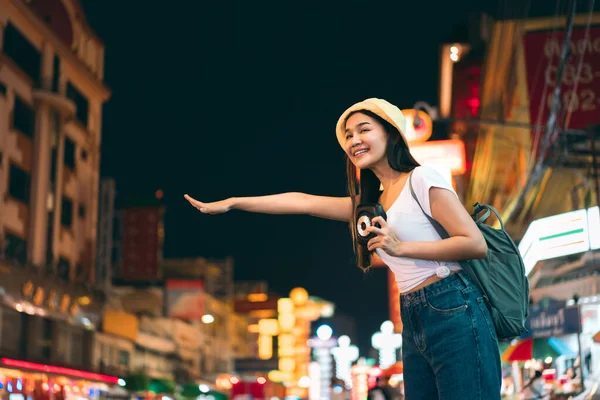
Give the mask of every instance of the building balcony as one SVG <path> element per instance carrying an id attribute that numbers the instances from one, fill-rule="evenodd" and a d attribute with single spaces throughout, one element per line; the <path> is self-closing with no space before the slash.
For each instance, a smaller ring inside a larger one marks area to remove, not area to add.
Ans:
<path id="1" fill-rule="evenodd" d="M 4 296 L 4 305 L 28 314 L 56 320 L 71 321 L 71 324 L 85 329 L 98 328 L 101 320 L 101 315 L 105 300 L 104 294 L 92 289 L 89 285 L 69 283 L 63 281 L 56 276 L 55 266 L 41 265 L 36 265 L 25 263 L 0 255 L 0 295 Z"/>
<path id="2" fill-rule="evenodd" d="M 75 115 L 77 109 L 74 102 L 63 94 L 57 93 L 51 90 L 52 85 L 43 83 L 40 88 L 35 88 L 32 92 L 33 99 L 42 103 L 47 104 L 56 110 L 60 111 L 65 117 L 71 117 Z"/>

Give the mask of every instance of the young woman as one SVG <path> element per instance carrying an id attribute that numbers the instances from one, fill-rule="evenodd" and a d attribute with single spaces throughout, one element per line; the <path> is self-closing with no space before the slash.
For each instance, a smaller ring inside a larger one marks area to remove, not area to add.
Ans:
<path id="1" fill-rule="evenodd" d="M 500 399 L 501 373 L 497 339 L 493 324 L 480 292 L 461 271 L 458 261 L 486 257 L 487 245 L 479 230 L 458 199 L 450 184 L 432 168 L 419 165 L 411 155 L 405 138 L 406 120 L 397 107 L 381 99 L 369 99 L 351 106 L 339 119 L 336 129 L 337 138 L 347 157 L 347 172 L 349 197 L 339 198 L 316 196 L 300 193 L 286 193 L 267 196 L 234 198 L 206 204 L 185 194 L 186 199 L 202 213 L 219 214 L 233 209 L 270 214 L 308 214 L 319 217 L 349 222 L 359 267 L 370 268 L 372 252 L 376 253 L 394 273 L 400 293 L 401 315 L 403 323 L 403 352 L 406 400 L 479 400 Z M 361 203 L 380 203 L 387 214 L 387 220 L 377 216 L 368 230 L 376 235 L 364 247 L 357 241 L 356 206 Z M 409 177 L 415 193 L 424 210 L 444 227 L 451 237 L 442 240 L 411 195 Z"/>

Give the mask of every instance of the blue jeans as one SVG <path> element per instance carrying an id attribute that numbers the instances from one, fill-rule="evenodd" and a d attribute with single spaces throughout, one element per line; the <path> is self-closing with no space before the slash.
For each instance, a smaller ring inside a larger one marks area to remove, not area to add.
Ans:
<path id="1" fill-rule="evenodd" d="M 496 333 L 488 310 L 485 305 L 480 291 L 461 271 L 450 276 L 414 292 L 402 295 L 400 299 L 403 328 L 403 340 L 402 355 L 404 370 L 405 392 L 406 400 L 500 400 L 501 380 L 500 357 Z"/>

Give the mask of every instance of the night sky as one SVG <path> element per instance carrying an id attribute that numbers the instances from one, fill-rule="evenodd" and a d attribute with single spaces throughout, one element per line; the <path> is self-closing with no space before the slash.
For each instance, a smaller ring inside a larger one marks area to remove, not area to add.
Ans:
<path id="1" fill-rule="evenodd" d="M 333 133 L 338 116 L 351 104 L 369 97 L 382 97 L 404 109 L 421 100 L 437 106 L 439 43 L 453 41 L 467 20 L 467 11 L 485 10 L 494 14 L 519 14 L 529 4 L 531 14 L 537 10 L 535 2 L 513 7 L 505 1 L 471 2 L 448 2 L 404 1 L 352 4 L 344 1 L 337 7 L 297 2 L 278 2 L 268 6 L 255 2 L 211 2 L 189 1 L 152 2 L 137 0 L 81 0 L 89 22 L 106 46 L 105 78 L 114 93 L 104 108 L 102 152 L 102 175 L 116 178 L 119 196 L 152 196 L 156 189 L 163 189 L 166 208 L 165 257 L 201 256 L 218 258 L 230 255 L 235 259 L 235 280 L 267 280 L 271 290 L 286 296 L 293 287 L 304 286 L 310 293 L 334 302 L 338 312 L 355 317 L 361 349 L 367 350 L 370 336 L 388 316 L 386 273 L 382 268 L 364 274 L 355 266 L 347 224 L 304 216 L 266 216 L 235 211 L 219 216 L 201 215 L 182 198 L 185 192 L 205 202 L 235 196 L 261 195 L 289 191 L 336 196 L 346 195 L 344 155 Z"/>

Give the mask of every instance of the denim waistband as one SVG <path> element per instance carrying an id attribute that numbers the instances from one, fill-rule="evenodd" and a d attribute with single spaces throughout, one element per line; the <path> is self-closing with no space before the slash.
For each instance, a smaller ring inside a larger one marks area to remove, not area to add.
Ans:
<path id="1" fill-rule="evenodd" d="M 402 308 L 418 304 L 425 303 L 426 295 L 433 295 L 457 289 L 464 289 L 472 286 L 472 284 L 461 270 L 439 281 L 433 283 L 413 292 L 400 295 L 400 305 Z"/>

